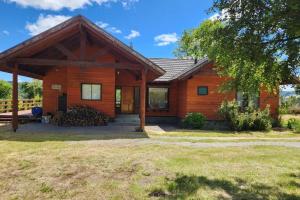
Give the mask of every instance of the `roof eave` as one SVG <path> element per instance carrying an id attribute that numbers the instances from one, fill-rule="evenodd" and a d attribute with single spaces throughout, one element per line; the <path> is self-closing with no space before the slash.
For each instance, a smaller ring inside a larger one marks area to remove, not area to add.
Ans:
<path id="1" fill-rule="evenodd" d="M 189 77 L 194 73 L 195 73 L 199 70 L 204 66 L 212 62 L 212 61 L 207 58 L 206 58 L 202 60 L 202 62 L 196 64 L 188 70 L 183 72 L 183 73 L 180 74 L 175 77 L 174 78 L 174 79 L 179 80 L 185 80 Z"/>

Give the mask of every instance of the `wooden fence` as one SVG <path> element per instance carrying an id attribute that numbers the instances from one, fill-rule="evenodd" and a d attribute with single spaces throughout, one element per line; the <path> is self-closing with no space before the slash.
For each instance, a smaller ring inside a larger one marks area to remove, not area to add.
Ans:
<path id="1" fill-rule="evenodd" d="M 36 106 L 42 106 L 42 100 L 28 99 L 21 99 L 23 100 L 19 100 L 18 109 L 19 110 L 29 110 Z M 0 100 L 0 113 L 3 113 L 12 112 L 12 100 Z"/>

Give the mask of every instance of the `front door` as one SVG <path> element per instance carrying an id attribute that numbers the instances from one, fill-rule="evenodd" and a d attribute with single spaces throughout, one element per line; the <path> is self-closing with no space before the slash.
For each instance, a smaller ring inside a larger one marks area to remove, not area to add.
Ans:
<path id="1" fill-rule="evenodd" d="M 133 113 L 134 111 L 134 87 L 122 87 L 122 91 L 121 94 L 122 92 L 121 103 L 121 109 L 122 113 Z"/>

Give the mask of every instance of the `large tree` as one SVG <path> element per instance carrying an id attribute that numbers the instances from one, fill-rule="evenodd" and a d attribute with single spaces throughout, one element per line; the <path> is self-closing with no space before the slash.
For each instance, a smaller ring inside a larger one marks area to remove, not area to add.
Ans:
<path id="1" fill-rule="evenodd" d="M 179 47 L 176 51 L 176 55 L 180 57 L 189 57 L 198 58 L 206 56 L 216 63 L 218 73 L 222 76 L 230 77 L 223 88 L 224 90 L 237 89 L 249 92 L 257 92 L 259 87 L 264 86 L 270 91 L 276 92 L 279 84 L 285 81 L 292 80 L 297 73 L 299 66 L 300 56 L 299 52 L 300 48 L 300 0 L 253 0 L 249 1 L 235 0 L 215 0 L 213 5 L 210 11 L 220 13 L 220 17 L 213 19 L 204 21 L 199 27 L 188 31 L 185 31 L 179 43 Z"/>
<path id="2" fill-rule="evenodd" d="M 0 99 L 9 99 L 11 96 L 12 89 L 12 85 L 6 81 L 2 80 L 0 80 Z"/>

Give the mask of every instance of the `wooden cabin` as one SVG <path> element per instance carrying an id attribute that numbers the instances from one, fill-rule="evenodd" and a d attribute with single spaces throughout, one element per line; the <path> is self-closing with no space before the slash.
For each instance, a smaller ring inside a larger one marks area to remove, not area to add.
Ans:
<path id="1" fill-rule="evenodd" d="M 59 110 L 64 110 L 73 105 L 88 105 L 104 113 L 113 119 L 119 114 L 140 114 L 140 128 L 144 128 L 146 121 L 156 122 L 163 121 L 175 121 L 183 117 L 190 112 L 201 112 L 210 120 L 219 120 L 217 110 L 224 99 L 232 100 L 238 97 L 235 91 L 226 94 L 217 92 L 224 79 L 217 76 L 212 62 L 205 58 L 196 62 L 190 59 L 146 58 L 82 16 L 76 16 L 0 54 L 0 71 L 13 73 L 13 92 L 14 114 L 13 129 L 17 130 L 17 112 L 18 92 L 17 87 L 18 75 L 21 75 L 43 80 L 43 108 L 44 114 L 57 112 Z M 271 115 L 276 116 L 280 97 L 271 95 L 261 90 L 258 101 L 260 109 L 270 105 Z"/>

